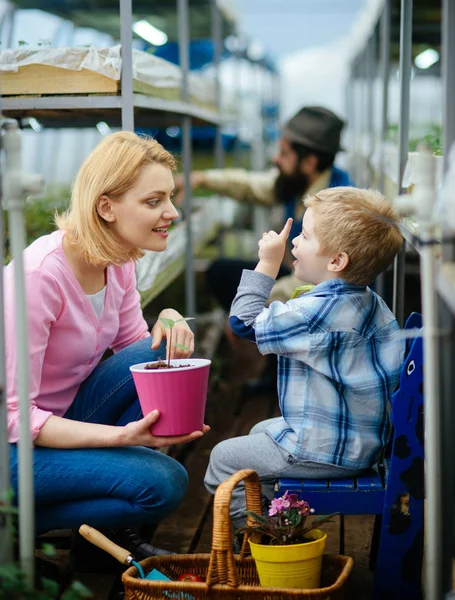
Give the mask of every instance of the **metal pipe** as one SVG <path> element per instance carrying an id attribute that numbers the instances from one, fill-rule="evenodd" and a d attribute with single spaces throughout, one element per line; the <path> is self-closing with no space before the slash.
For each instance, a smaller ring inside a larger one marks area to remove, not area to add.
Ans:
<path id="1" fill-rule="evenodd" d="M 391 15 L 391 0 L 385 0 L 384 6 L 380 22 L 380 71 L 382 82 L 381 90 L 382 94 L 380 130 L 378 187 L 381 193 L 385 194 L 385 141 L 387 136 L 389 124 L 388 121 L 389 89 L 390 69 L 390 57 Z M 381 273 L 377 278 L 376 283 L 376 292 L 384 299 L 386 290 L 385 274 Z"/>
<path id="2" fill-rule="evenodd" d="M 10 511 L 12 504 L 10 500 L 10 492 L 11 488 L 9 468 L 9 450 L 7 426 L 6 391 L 5 358 L 4 325 L 3 286 L 3 277 L 0 277 L 0 388 L 0 565 L 12 562 L 13 555 L 12 548 L 12 521 Z M 2 191 L 1 172 L 0 170 L 0 241 L 2 264 L 4 257 L 4 222 L 1 189 Z"/>
<path id="3" fill-rule="evenodd" d="M 193 252 L 193 235 L 191 223 L 192 207 L 192 192 L 190 179 L 192 168 L 192 147 L 191 140 L 192 118 L 185 115 L 182 120 L 182 155 L 184 171 L 184 207 L 186 218 L 186 235 L 185 284 L 185 295 L 186 316 L 196 316 L 196 308 L 195 278 Z M 188 0 L 177 0 L 180 68 L 182 73 L 182 99 L 185 103 L 189 103 L 189 14 Z"/>
<path id="4" fill-rule="evenodd" d="M 441 433 L 442 445 L 442 465 L 441 472 L 443 476 L 441 482 L 440 517 L 446 531 L 453 532 L 454 516 L 453 508 L 454 486 L 454 450 L 453 429 L 455 418 L 455 412 L 453 408 L 453 372 L 454 354 L 453 333 L 455 319 L 441 299 L 440 329 L 443 333 L 440 342 L 440 372 L 442 382 L 441 393 L 442 429 Z M 455 140 L 455 108 L 453 104 L 453 97 L 455 90 L 455 75 L 453 71 L 453 66 L 455 58 L 455 7 L 452 0 L 442 0 L 442 76 L 444 85 L 443 90 L 443 143 L 444 171 L 447 172 L 449 160 L 449 152 Z M 442 568 L 440 587 L 428 577 L 427 585 L 434 585 L 437 592 L 441 588 L 445 593 L 451 589 L 453 540 L 451 535 L 447 535 L 442 538 L 441 560 Z M 452 235 L 452 244 L 443 246 L 443 260 L 449 260 L 453 262 L 455 258 L 455 242 Z M 431 545 L 433 549 L 436 543 L 432 533 Z M 434 555 L 432 549 L 432 560 L 438 560 Z"/>
<path id="5" fill-rule="evenodd" d="M 427 534 L 425 575 L 426 587 L 426 598 L 431 599 L 438 599 L 443 598 L 442 579 L 442 547 L 444 535 L 442 519 L 441 486 L 441 460 L 442 456 L 441 433 L 441 417 L 439 395 L 439 384 L 438 339 L 436 305 L 435 280 L 436 248 L 434 244 L 424 245 L 435 238 L 435 232 L 434 227 L 428 227 L 421 231 L 421 239 L 424 244 L 420 254 L 422 312 L 423 316 L 424 334 L 423 356 L 425 368 L 424 387 L 425 409 L 425 454 L 426 466 L 425 470 L 426 510 L 426 527 Z M 449 509 L 453 511 L 453 502 L 450 502 Z"/>
<path id="6" fill-rule="evenodd" d="M 367 44 L 366 67 L 367 103 L 366 110 L 367 140 L 368 138 L 367 154 L 368 160 L 367 179 L 367 187 L 371 186 L 372 182 L 372 175 L 371 160 L 375 145 L 374 105 L 374 92 L 375 74 L 376 42 L 375 33 L 374 30 Z"/>
<path id="7" fill-rule="evenodd" d="M 443 98 L 443 143 L 444 171 L 446 171 L 448 166 L 449 152 L 452 145 L 455 140 L 455 108 L 453 100 L 455 91 L 455 73 L 453 67 L 455 59 L 455 6 L 453 1 L 449 0 L 442 0 L 442 73 L 444 85 Z"/>
<path id="8" fill-rule="evenodd" d="M 133 84 L 133 62 L 132 39 L 132 28 L 133 24 L 132 11 L 132 0 L 120 0 L 120 35 L 122 64 L 121 73 L 121 121 L 123 130 L 134 131 L 134 107 Z"/>
<path id="9" fill-rule="evenodd" d="M 408 157 L 409 129 L 411 68 L 412 54 L 412 14 L 413 0 L 401 0 L 400 39 L 400 102 L 398 136 L 398 159 L 397 190 L 398 194 L 402 193 L 402 182 L 404 170 Z M 404 296 L 405 262 L 403 249 L 395 259 L 394 268 L 393 306 L 397 320 L 400 326 L 404 326 Z"/>
<path id="10" fill-rule="evenodd" d="M 3 180 L 3 196 L 5 207 L 8 211 L 11 255 L 14 261 L 14 286 L 16 310 L 17 374 L 17 387 L 19 399 L 20 422 L 18 452 L 18 484 L 20 562 L 22 570 L 31 588 L 34 583 L 34 552 L 35 530 L 33 470 L 33 448 L 30 430 L 29 407 L 29 370 L 28 337 L 25 279 L 23 265 L 23 251 L 25 247 L 25 229 L 24 216 L 25 194 L 32 191 L 36 193 L 41 191 L 41 178 L 37 176 L 24 176 L 21 169 L 21 134 L 16 121 L 9 120 L 4 124 L 3 145 L 5 160 L 5 172 Z"/>
<path id="11" fill-rule="evenodd" d="M 442 446 L 441 466 L 440 471 L 443 475 L 440 483 L 441 487 L 440 518 L 445 531 L 453 531 L 454 520 L 453 502 L 455 485 L 454 463 L 455 441 L 453 435 L 455 420 L 455 412 L 453 404 L 454 389 L 455 357 L 454 334 L 455 314 L 450 308 L 443 297 L 439 296 L 438 307 L 439 368 L 441 425 L 441 431 L 440 435 Z M 452 566 L 453 540 L 451 535 L 444 535 L 441 540 L 442 544 L 441 552 L 442 560 L 442 588 L 445 593 L 452 589 Z M 444 262 L 455 262 L 455 236 L 447 236 L 446 241 L 442 245 L 442 257 Z"/>
<path id="12" fill-rule="evenodd" d="M 412 18 L 413 0 L 401 0 L 400 41 L 400 104 L 398 134 L 398 171 L 397 175 L 398 195 L 402 192 L 402 182 L 404 170 L 408 159 L 409 131 L 410 101 L 410 88 L 412 64 Z"/>
<path id="13" fill-rule="evenodd" d="M 216 102 L 216 108 L 218 113 L 220 113 L 221 107 L 220 73 L 219 72 L 223 45 L 222 32 L 222 22 L 221 13 L 216 0 L 212 0 L 211 4 L 212 16 L 212 42 L 214 54 L 213 57 L 213 62 L 215 70 Z M 224 165 L 224 155 L 222 143 L 222 138 L 221 123 L 216 126 L 215 149 L 215 168 L 222 168 Z"/>
<path id="14" fill-rule="evenodd" d="M 381 113 L 380 134 L 379 177 L 378 185 L 381 192 L 385 193 L 385 159 L 384 144 L 387 136 L 389 124 L 388 119 L 389 95 L 390 65 L 390 56 L 391 18 L 391 0 L 385 0 L 383 12 L 381 17 L 380 32 L 380 51 L 382 86 L 382 100 Z"/>

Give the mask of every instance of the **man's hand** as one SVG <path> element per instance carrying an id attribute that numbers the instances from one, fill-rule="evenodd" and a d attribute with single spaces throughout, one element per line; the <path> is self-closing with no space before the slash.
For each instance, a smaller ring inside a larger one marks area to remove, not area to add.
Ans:
<path id="1" fill-rule="evenodd" d="M 280 233 L 271 230 L 264 233 L 258 243 L 259 249 L 258 254 L 259 258 L 259 262 L 255 270 L 256 271 L 276 279 L 281 264 L 286 250 L 286 244 L 292 225 L 293 219 L 289 218 Z"/>
<path id="2" fill-rule="evenodd" d="M 204 424 L 201 431 L 195 431 L 187 435 L 175 436 L 155 436 L 150 433 L 150 427 L 159 419 L 159 412 L 156 409 L 141 419 L 127 424 L 121 428 L 119 443 L 118 445 L 125 446 L 146 446 L 159 448 L 175 444 L 187 443 L 195 440 L 202 436 L 210 430 L 209 426 Z"/>
<path id="3" fill-rule="evenodd" d="M 173 202 L 175 206 L 179 206 L 183 203 L 184 199 L 185 191 L 185 180 L 183 174 L 179 174 L 174 176 L 175 194 L 173 198 Z M 193 171 L 190 175 L 190 183 L 192 189 L 200 186 L 204 184 L 205 175 L 203 171 Z"/>

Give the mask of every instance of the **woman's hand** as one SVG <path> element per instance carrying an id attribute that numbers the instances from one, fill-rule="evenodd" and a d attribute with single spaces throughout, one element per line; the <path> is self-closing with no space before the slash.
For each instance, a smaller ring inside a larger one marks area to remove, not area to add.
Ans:
<path id="1" fill-rule="evenodd" d="M 145 445 L 158 448 L 173 444 L 190 442 L 200 437 L 209 431 L 210 427 L 203 425 L 202 430 L 193 432 L 187 435 L 163 437 L 153 436 L 150 432 L 150 427 L 159 419 L 159 412 L 155 410 L 138 421 L 132 422 L 124 426 L 113 426 L 75 421 L 61 417 L 51 416 L 42 427 L 35 441 L 36 446 L 55 448 L 94 448 Z"/>
<path id="2" fill-rule="evenodd" d="M 175 444 L 186 443 L 196 440 L 210 430 L 209 426 L 204 424 L 201 431 L 195 431 L 187 435 L 175 436 L 164 436 L 166 437 L 155 436 L 150 433 L 150 427 L 159 419 L 159 412 L 155 410 L 136 422 L 129 423 L 122 428 L 123 432 L 119 441 L 121 446 L 146 446 L 159 448 Z"/>
<path id="3" fill-rule="evenodd" d="M 173 320 L 175 324 L 172 328 L 167 327 L 158 319 L 151 332 L 152 338 L 152 349 L 154 350 L 158 348 L 163 338 L 166 337 L 166 358 L 188 358 L 194 353 L 194 334 L 180 313 L 172 309 L 164 309 L 158 316 Z"/>

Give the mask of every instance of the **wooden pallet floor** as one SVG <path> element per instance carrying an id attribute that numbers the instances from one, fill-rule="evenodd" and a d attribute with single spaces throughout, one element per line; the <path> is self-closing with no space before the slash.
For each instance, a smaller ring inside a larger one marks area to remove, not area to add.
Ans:
<path id="1" fill-rule="evenodd" d="M 256 422 L 278 415 L 277 397 L 275 393 L 249 398 L 242 396 L 241 389 L 245 379 L 253 377 L 261 370 L 264 359 L 254 353 L 241 351 L 236 354 L 236 360 L 232 361 L 232 355 L 223 344 L 216 359 L 217 364 L 225 362 L 225 368 L 215 368 L 216 381 L 212 387 L 208 398 L 206 420 L 212 430 L 205 436 L 193 444 L 175 448 L 171 451 L 185 466 L 189 474 L 190 483 L 187 494 L 179 508 L 171 515 L 159 523 L 150 542 L 156 546 L 181 553 L 209 553 L 211 546 L 212 520 L 212 496 L 204 489 L 203 480 L 211 449 L 221 440 L 247 433 Z M 355 558 L 355 568 L 345 597 L 360 600 L 371 598 L 372 576 L 368 569 L 368 557 L 373 521 L 373 517 L 347 516 L 345 520 L 346 532 L 345 553 Z M 97 600 L 120 600 L 122 596 L 122 586 L 118 576 L 97 574 L 76 573 L 75 578 L 89 587 Z M 325 530 L 329 533 L 327 552 L 338 554 L 338 523 L 336 518 L 334 523 L 326 525 Z"/>

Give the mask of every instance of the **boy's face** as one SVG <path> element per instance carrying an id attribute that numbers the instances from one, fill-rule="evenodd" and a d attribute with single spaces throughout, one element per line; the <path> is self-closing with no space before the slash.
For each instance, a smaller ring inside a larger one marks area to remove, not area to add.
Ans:
<path id="1" fill-rule="evenodd" d="M 296 259 L 293 264 L 296 277 L 302 281 L 317 285 L 323 281 L 337 276 L 327 269 L 332 257 L 319 255 L 320 245 L 315 233 L 315 223 L 318 217 L 314 212 L 312 208 L 308 208 L 304 215 L 301 234 L 292 240 L 293 246 L 292 254 Z"/>

